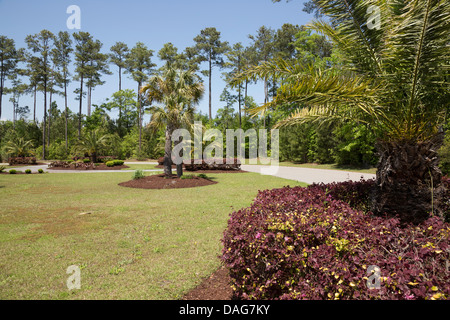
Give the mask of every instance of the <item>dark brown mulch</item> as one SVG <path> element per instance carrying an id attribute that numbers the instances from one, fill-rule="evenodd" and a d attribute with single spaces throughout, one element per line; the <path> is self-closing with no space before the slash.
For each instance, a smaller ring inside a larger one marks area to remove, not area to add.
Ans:
<path id="1" fill-rule="evenodd" d="M 134 188 L 151 189 L 165 189 L 184 188 L 188 188 L 205 186 L 210 185 L 218 183 L 211 180 L 198 177 L 194 177 L 189 179 L 181 179 L 174 175 L 170 178 L 165 178 L 164 174 L 159 175 L 153 175 L 144 177 L 140 179 L 127 181 L 119 184 L 121 186 Z"/>
<path id="2" fill-rule="evenodd" d="M 81 171 L 92 170 L 119 170 L 128 168 L 130 167 L 125 165 L 110 167 L 106 166 L 106 164 L 101 164 L 98 166 L 93 167 L 96 169 L 87 169 L 82 167 L 78 168 L 69 167 L 69 168 L 60 167 L 56 167 L 48 168 L 50 170 L 77 170 Z"/>
<path id="3" fill-rule="evenodd" d="M 223 266 L 220 268 L 210 276 L 206 278 L 195 288 L 189 291 L 181 300 L 233 300 L 233 291 L 230 285 L 230 279 L 227 268 Z"/>

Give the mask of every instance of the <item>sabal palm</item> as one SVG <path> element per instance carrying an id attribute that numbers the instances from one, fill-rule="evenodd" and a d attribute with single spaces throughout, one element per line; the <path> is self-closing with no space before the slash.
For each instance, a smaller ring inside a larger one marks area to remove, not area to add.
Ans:
<path id="1" fill-rule="evenodd" d="M 317 0 L 318 5 L 330 19 L 330 24 L 320 20 L 313 21 L 308 27 L 328 36 L 345 57 L 344 67 L 320 70 L 281 60 L 269 62 L 244 72 L 236 81 L 276 74 L 283 84 L 273 101 L 253 110 L 253 115 L 286 103 L 300 108 L 277 125 L 282 126 L 308 122 L 320 123 L 331 120 L 356 121 L 367 124 L 377 133 L 379 140 L 377 147 L 380 155 L 372 210 L 378 213 L 387 212 L 400 215 L 405 221 L 419 221 L 426 217 L 431 210 L 438 208 L 439 197 L 443 192 L 437 154 L 443 135 L 440 130 L 450 98 L 449 82 L 450 58 L 450 2 L 446 0 L 393 0 L 389 1 L 349 0 L 333 1 Z M 371 4 L 379 8 L 381 23 L 380 28 L 368 28 L 369 17 L 367 10 Z"/>
<path id="2" fill-rule="evenodd" d="M 32 146 L 32 141 L 30 140 L 26 140 L 22 137 L 21 137 L 14 139 L 7 142 L 4 148 L 5 153 L 17 157 L 24 157 L 28 155 Z"/>
<path id="3" fill-rule="evenodd" d="M 169 66 L 163 70 L 162 74 L 152 77 L 147 84 L 141 88 L 141 93 L 145 93 L 151 105 L 149 111 L 153 114 L 149 125 L 154 128 L 161 128 L 165 127 L 165 148 L 164 171 L 165 175 L 169 177 L 173 174 L 171 168 L 172 163 L 171 159 L 172 141 L 172 134 L 174 130 L 184 127 L 188 127 L 192 122 L 194 111 L 194 106 L 199 102 L 203 95 L 204 91 L 203 85 L 193 71 L 180 70 Z"/>
<path id="4" fill-rule="evenodd" d="M 81 139 L 78 140 L 74 147 L 76 152 L 88 153 L 91 158 L 92 162 L 97 162 L 97 158 L 99 151 L 107 146 L 110 140 L 109 135 L 102 135 L 99 130 L 100 129 L 95 129 L 84 134 Z"/>

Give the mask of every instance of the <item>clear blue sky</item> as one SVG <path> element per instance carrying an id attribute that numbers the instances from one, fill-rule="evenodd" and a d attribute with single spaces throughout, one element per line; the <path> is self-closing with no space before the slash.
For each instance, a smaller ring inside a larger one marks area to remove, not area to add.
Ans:
<path id="1" fill-rule="evenodd" d="M 27 35 L 35 34 L 45 28 L 56 34 L 60 31 L 76 32 L 80 30 L 67 30 L 66 22 L 69 16 L 66 12 L 69 5 L 78 5 L 81 10 L 81 31 L 87 31 L 103 43 L 102 52 L 108 52 L 110 47 L 117 41 L 125 42 L 131 49 L 138 41 L 145 43 L 149 49 L 154 50 L 153 62 L 162 65 L 155 55 L 165 43 L 171 42 L 181 51 L 194 44 L 193 38 L 205 27 L 216 27 L 221 33 L 222 40 L 233 44 L 241 41 L 244 45 L 249 43 L 248 34 L 254 34 L 262 26 L 278 29 L 285 23 L 302 25 L 310 22 L 313 17 L 302 11 L 304 1 L 298 0 L 287 2 L 274 3 L 270 0 L 229 0 L 225 1 L 211 0 L 129 0 L 125 1 L 111 0 L 0 0 L 0 34 L 15 40 L 17 47 L 26 47 L 24 40 Z M 104 76 L 105 85 L 95 88 L 91 103 L 100 105 L 118 89 L 117 69 L 111 64 L 110 69 L 114 74 L 110 76 Z M 213 69 L 213 114 L 223 105 L 219 97 L 225 85 L 219 69 Z M 73 90 L 79 86 L 79 82 L 71 82 L 69 89 L 69 107 L 76 113 L 78 103 L 74 98 Z M 3 97 L 3 119 L 12 119 L 12 104 L 9 100 L 10 96 Z M 248 91 L 259 104 L 263 101 L 262 89 L 261 85 L 253 85 Z M 40 92 L 37 99 L 38 119 L 43 119 L 43 96 Z M 123 79 L 122 89 L 136 89 L 136 84 L 125 75 Z M 32 111 L 33 105 L 32 96 L 22 96 L 20 102 L 21 106 L 28 105 Z M 206 114 L 208 109 L 208 94 L 204 98 L 197 109 Z M 60 109 L 64 106 L 62 97 L 54 97 Z M 146 116 L 143 122 L 148 122 L 150 116 Z M 83 113 L 87 112 L 83 101 Z"/>

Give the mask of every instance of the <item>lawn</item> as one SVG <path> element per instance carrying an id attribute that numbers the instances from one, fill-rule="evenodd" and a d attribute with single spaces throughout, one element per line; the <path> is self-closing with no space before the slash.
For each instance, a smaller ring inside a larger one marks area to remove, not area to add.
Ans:
<path id="1" fill-rule="evenodd" d="M 117 184 L 131 179 L 131 173 L 73 173 L 34 175 L 0 176 L 0 283 L 0 299 L 178 299 L 219 267 L 218 255 L 221 251 L 221 239 L 229 215 L 233 210 L 248 206 L 260 190 L 300 184 L 294 181 L 251 173 L 210 174 L 219 184 L 199 188 L 167 190 L 146 190 L 121 187 Z M 70 265 L 78 265 L 81 270 L 81 289 L 69 291 L 66 284 L 69 275 L 65 272 Z"/>

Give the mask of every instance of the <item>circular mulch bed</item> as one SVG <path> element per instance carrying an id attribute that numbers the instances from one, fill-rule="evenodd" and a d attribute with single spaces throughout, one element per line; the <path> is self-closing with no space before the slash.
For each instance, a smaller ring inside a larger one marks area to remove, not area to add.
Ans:
<path id="1" fill-rule="evenodd" d="M 187 188 L 198 187 L 216 184 L 217 182 L 207 179 L 194 176 L 194 177 L 188 179 L 184 179 L 178 178 L 175 174 L 170 178 L 166 178 L 164 174 L 158 175 L 151 175 L 140 179 L 127 181 L 128 182 L 119 183 L 120 186 L 126 187 L 148 189 L 164 189 Z"/>
<path id="2" fill-rule="evenodd" d="M 128 168 L 130 167 L 125 165 L 110 167 L 106 166 L 106 164 L 100 164 L 99 166 L 95 166 L 95 169 L 88 169 L 80 167 L 81 168 L 75 168 L 71 167 L 67 168 L 61 167 L 56 167 L 48 168 L 48 170 L 77 170 L 81 171 L 92 170 L 119 170 Z"/>
<path id="3" fill-rule="evenodd" d="M 233 300 L 233 291 L 230 285 L 230 278 L 227 269 L 223 266 L 220 268 L 210 276 L 202 281 L 197 287 L 189 291 L 182 299 L 185 300 Z"/>

